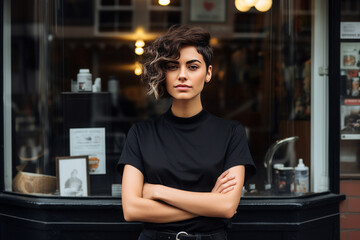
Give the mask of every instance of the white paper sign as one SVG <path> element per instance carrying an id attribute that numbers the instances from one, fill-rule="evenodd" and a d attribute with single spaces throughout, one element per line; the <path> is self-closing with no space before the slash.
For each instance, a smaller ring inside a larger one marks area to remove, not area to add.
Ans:
<path id="1" fill-rule="evenodd" d="M 360 22 L 341 22 L 341 26 L 340 37 L 342 39 L 360 39 Z"/>
<path id="2" fill-rule="evenodd" d="M 70 155 L 73 156 L 89 155 L 89 174 L 106 174 L 106 157 L 105 134 L 105 128 L 71 128 L 70 131 Z"/>
<path id="3" fill-rule="evenodd" d="M 190 6 L 190 20 L 194 22 L 225 22 L 226 20 L 226 1 L 222 0 L 192 0 Z"/>

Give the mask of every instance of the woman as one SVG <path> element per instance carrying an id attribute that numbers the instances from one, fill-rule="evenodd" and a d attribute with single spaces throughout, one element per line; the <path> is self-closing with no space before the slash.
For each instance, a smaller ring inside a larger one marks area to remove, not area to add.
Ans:
<path id="1" fill-rule="evenodd" d="M 226 239 L 226 228 L 230 219 L 235 213 L 240 199 L 245 177 L 249 179 L 256 171 L 247 144 L 244 128 L 237 122 L 219 118 L 204 110 L 201 101 L 201 93 L 205 84 L 211 80 L 212 72 L 211 60 L 213 52 L 209 44 L 210 34 L 201 28 L 186 26 L 174 26 L 145 50 L 143 66 L 143 79 L 149 86 L 150 92 L 158 98 L 165 94 L 172 96 L 172 106 L 166 113 L 156 118 L 137 123 L 130 129 L 123 152 L 118 164 L 124 167 L 122 185 L 122 199 L 125 221 L 143 221 L 143 231 L 138 239 L 206 239 L 221 240 Z"/>

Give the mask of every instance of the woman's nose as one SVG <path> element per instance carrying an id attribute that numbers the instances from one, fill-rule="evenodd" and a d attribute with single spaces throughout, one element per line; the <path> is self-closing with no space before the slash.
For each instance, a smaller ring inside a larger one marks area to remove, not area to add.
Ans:
<path id="1" fill-rule="evenodd" d="M 186 80 L 187 78 L 187 76 L 186 67 L 180 67 L 180 70 L 178 78 L 180 80 Z"/>

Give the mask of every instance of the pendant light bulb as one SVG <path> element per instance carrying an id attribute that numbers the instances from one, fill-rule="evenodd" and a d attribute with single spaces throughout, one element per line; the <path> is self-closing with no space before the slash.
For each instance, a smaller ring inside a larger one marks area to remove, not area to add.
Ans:
<path id="1" fill-rule="evenodd" d="M 138 76 L 142 74 L 142 69 L 140 67 L 136 67 L 134 71 L 135 75 L 137 75 Z"/>
<path id="2" fill-rule="evenodd" d="M 242 0 L 242 1 L 245 6 L 252 7 L 256 4 L 258 0 Z"/>
<path id="3" fill-rule="evenodd" d="M 164 6 L 166 6 L 170 4 L 170 0 L 158 0 L 159 5 Z"/>
<path id="4" fill-rule="evenodd" d="M 140 63 L 139 62 L 135 62 L 135 65 L 134 74 L 138 76 L 142 74 L 142 67 Z"/>
<path id="5" fill-rule="evenodd" d="M 138 55 L 142 55 L 144 53 L 144 49 L 140 47 L 136 47 L 138 48 L 135 48 L 135 53 Z"/>
<path id="6" fill-rule="evenodd" d="M 255 3 L 255 7 L 258 11 L 262 12 L 265 12 L 269 10 L 272 6 L 272 0 L 258 0 L 256 4 Z"/>
<path id="7" fill-rule="evenodd" d="M 235 5 L 236 9 L 240 11 L 241 12 L 245 12 L 249 11 L 251 7 L 248 6 L 243 3 L 245 2 L 243 2 L 244 0 L 235 0 Z"/>
<path id="8" fill-rule="evenodd" d="M 135 46 L 138 48 L 141 48 L 145 46 L 145 42 L 142 40 L 138 40 L 135 42 Z"/>

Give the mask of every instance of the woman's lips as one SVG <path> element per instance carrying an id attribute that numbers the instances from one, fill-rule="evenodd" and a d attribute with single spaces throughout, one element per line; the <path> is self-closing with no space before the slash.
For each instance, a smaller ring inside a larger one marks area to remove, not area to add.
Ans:
<path id="1" fill-rule="evenodd" d="M 191 86 L 183 84 L 178 84 L 180 85 L 176 85 L 175 88 L 180 91 L 186 91 L 190 89 L 191 87 Z"/>

